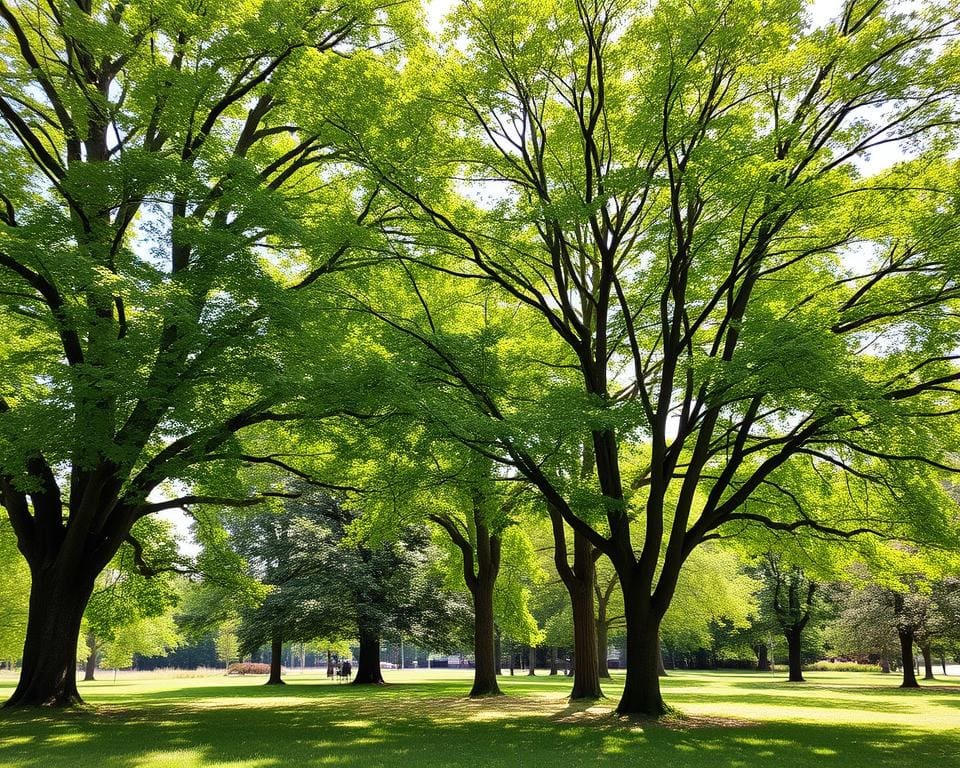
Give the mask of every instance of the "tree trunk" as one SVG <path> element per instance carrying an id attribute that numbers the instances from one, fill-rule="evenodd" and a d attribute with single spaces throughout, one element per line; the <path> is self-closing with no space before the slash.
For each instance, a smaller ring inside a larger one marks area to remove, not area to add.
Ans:
<path id="1" fill-rule="evenodd" d="M 95 675 L 99 653 L 99 645 L 93 632 L 88 632 L 85 641 L 89 652 L 86 660 L 84 672 L 84 681 L 95 681 Z"/>
<path id="2" fill-rule="evenodd" d="M 945 655 L 941 655 L 940 658 L 943 674 L 945 677 L 947 674 L 947 668 Z"/>
<path id="3" fill-rule="evenodd" d="M 594 613 L 593 576 L 591 572 L 588 578 L 577 578 L 574 586 L 568 586 L 573 612 L 574 655 L 573 688 L 570 696 L 571 700 L 595 700 L 603 697 L 599 676 L 599 657 Z M 590 565 L 592 570 L 593 561 L 590 555 Z"/>
<path id="4" fill-rule="evenodd" d="M 905 688 L 918 688 L 919 686 L 914 669 L 913 644 L 913 630 L 898 628 L 898 632 L 901 648 L 901 660 L 902 664 L 903 680 L 900 687 Z"/>
<path id="5" fill-rule="evenodd" d="M 888 659 L 884 656 L 880 656 L 879 663 L 881 673 L 888 674 L 891 672 L 890 663 Z"/>
<path id="6" fill-rule="evenodd" d="M 17 687 L 5 706 L 40 706 L 63 707 L 83 703 L 76 686 L 77 647 L 83 614 L 93 590 L 93 578 L 84 578 L 77 575 L 32 569 L 27 629 L 20 676 Z"/>
<path id="7" fill-rule="evenodd" d="M 533 676 L 537 673 L 535 671 L 536 663 L 536 649 L 534 646 L 530 646 L 528 654 L 528 676 Z"/>
<path id="8" fill-rule="evenodd" d="M 607 663 L 608 639 L 608 628 L 605 620 L 600 619 L 596 621 L 597 648 L 598 656 L 598 677 L 608 679 L 611 677 Z"/>
<path id="9" fill-rule="evenodd" d="M 798 627 L 786 628 L 784 634 L 788 647 L 788 668 L 789 672 L 788 677 L 788 682 L 805 682 L 802 671 L 802 629 Z"/>
<path id="10" fill-rule="evenodd" d="M 496 675 L 503 675 L 502 666 L 502 657 L 501 636 L 499 630 L 495 628 L 495 671 Z"/>
<path id="11" fill-rule="evenodd" d="M 634 601 L 630 600 L 629 590 L 625 588 L 626 648 L 626 679 L 624 689 L 616 711 L 619 715 L 639 715 L 649 717 L 659 717 L 669 712 L 660 693 L 660 679 L 657 671 L 660 646 L 659 639 L 659 622 L 648 613 L 638 610 Z"/>
<path id="12" fill-rule="evenodd" d="M 326 652 L 327 660 L 327 664 L 326 673 L 328 678 L 332 678 L 335 674 L 335 668 L 334 668 L 332 651 L 328 648 Z"/>
<path id="13" fill-rule="evenodd" d="M 549 675 L 554 676 L 558 675 L 558 649 L 556 646 L 552 646 L 550 653 L 550 660 Z"/>
<path id="14" fill-rule="evenodd" d="M 768 647 L 765 643 L 761 643 L 754 647 L 757 658 L 757 670 L 767 672 L 771 670 L 771 666 Z"/>
<path id="15" fill-rule="evenodd" d="M 663 658 L 663 654 L 662 643 L 658 642 L 657 667 L 658 677 L 667 677 L 667 673 L 664 665 Z"/>
<path id="16" fill-rule="evenodd" d="M 380 666 L 380 637 L 377 629 L 362 622 L 359 628 L 359 638 L 360 642 L 357 672 L 352 684 L 384 684 Z"/>
<path id="17" fill-rule="evenodd" d="M 924 666 L 924 680 L 934 680 L 935 678 L 933 670 L 933 661 L 931 649 L 929 644 L 920 645 Z"/>
<path id="18" fill-rule="evenodd" d="M 283 642 L 280 636 L 277 634 L 272 637 L 271 649 L 270 675 L 266 685 L 283 685 L 282 674 L 282 656 Z"/>
<path id="19" fill-rule="evenodd" d="M 486 579 L 477 579 L 476 587 L 472 592 L 475 616 L 474 627 L 474 651 L 475 665 L 473 686 L 469 695 L 473 697 L 492 696 L 501 694 L 497 681 L 498 667 L 493 600 L 494 583 Z"/>

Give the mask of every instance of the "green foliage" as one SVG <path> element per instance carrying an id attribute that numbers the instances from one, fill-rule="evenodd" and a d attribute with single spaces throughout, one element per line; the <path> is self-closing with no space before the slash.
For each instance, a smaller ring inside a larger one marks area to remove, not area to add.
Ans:
<path id="1" fill-rule="evenodd" d="M 22 652 L 26 629 L 28 601 L 28 592 L 23 586 L 29 582 L 30 576 L 26 562 L 17 550 L 15 537 L 7 521 L 0 518 L 0 659 L 15 661 L 19 659 Z"/>

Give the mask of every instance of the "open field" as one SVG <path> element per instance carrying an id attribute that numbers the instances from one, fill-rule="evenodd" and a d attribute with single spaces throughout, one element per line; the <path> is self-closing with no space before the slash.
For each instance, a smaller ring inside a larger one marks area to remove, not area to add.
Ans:
<path id="1" fill-rule="evenodd" d="M 68 713 L 0 712 L 0 768 L 279 768 L 287 766 L 531 766 L 555 768 L 593 765 L 746 767 L 750 766 L 799 767 L 960 767 L 960 683 L 946 678 L 918 691 L 899 691 L 896 676 L 873 673 L 810 673 L 807 684 L 789 685 L 777 674 L 714 672 L 675 672 L 664 682 L 665 698 L 687 716 L 666 726 L 619 721 L 610 716 L 623 677 L 606 683 L 609 699 L 592 707 L 572 706 L 564 699 L 571 681 L 562 677 L 502 677 L 506 698 L 468 701 L 469 672 L 386 671 L 388 686 L 372 689 L 338 685 L 318 676 L 291 674 L 287 687 L 265 688 L 260 678 L 129 675 L 80 685 L 89 708 Z M 14 680 L 0 677 L 0 696 L 6 697 Z"/>

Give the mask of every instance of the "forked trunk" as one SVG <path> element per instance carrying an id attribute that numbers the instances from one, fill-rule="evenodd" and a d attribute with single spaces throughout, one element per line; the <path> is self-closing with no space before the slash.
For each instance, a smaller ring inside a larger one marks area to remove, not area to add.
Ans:
<path id="1" fill-rule="evenodd" d="M 667 713 L 668 709 L 662 698 L 658 670 L 658 662 L 660 649 L 659 636 L 659 621 L 651 615 L 637 609 L 625 591 L 626 645 L 626 679 L 624 689 L 616 711 L 619 715 L 637 715 L 657 718 Z"/>
<path id="2" fill-rule="evenodd" d="M 271 652 L 270 675 L 266 685 L 283 685 L 282 674 L 282 647 L 283 643 L 282 638 L 278 635 L 274 635 L 271 642 Z"/>
<path id="3" fill-rule="evenodd" d="M 802 671 L 802 628 L 792 627 L 794 628 L 785 629 L 784 634 L 788 647 L 788 667 L 789 671 L 788 680 L 791 682 L 805 682 Z"/>
<path id="4" fill-rule="evenodd" d="M 380 637 L 377 628 L 361 623 L 359 630 L 359 638 L 360 642 L 357 672 L 352 684 L 384 684 L 380 666 Z"/>
<path id="5" fill-rule="evenodd" d="M 29 604 L 28 621 L 20 678 L 17 687 L 5 706 L 35 706 L 66 707 L 82 702 L 76 683 L 77 649 L 82 617 L 93 590 L 93 579 L 62 571 L 33 570 Z"/>
<path id="6" fill-rule="evenodd" d="M 913 629 L 908 629 L 898 628 L 898 632 L 901 648 L 901 659 L 903 676 L 903 680 L 900 687 L 905 688 L 915 688 L 919 687 L 914 667 L 913 646 Z"/>

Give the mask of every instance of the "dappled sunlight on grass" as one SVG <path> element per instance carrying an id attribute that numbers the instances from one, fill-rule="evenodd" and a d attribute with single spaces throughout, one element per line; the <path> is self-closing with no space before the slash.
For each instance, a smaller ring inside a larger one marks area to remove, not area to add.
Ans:
<path id="1" fill-rule="evenodd" d="M 608 698 L 595 702 L 569 702 L 569 677 L 501 677 L 505 696 L 470 700 L 467 671 L 388 671 L 388 685 L 373 687 L 338 685 L 315 675 L 291 675 L 285 688 L 264 687 L 264 679 L 215 676 L 200 678 L 141 677 L 81 686 L 89 707 L 66 713 L 12 711 L 0 713 L 0 768 L 283 768 L 297 766 L 501 766 L 674 765 L 725 768 L 760 765 L 829 768 L 895 768 L 935 762 L 938 768 L 960 767 L 960 685 L 939 680 L 934 691 L 901 692 L 894 677 L 861 673 L 813 673 L 808 684 L 788 684 L 776 676 L 751 673 L 673 673 L 664 682 L 664 698 L 682 713 L 659 724 L 613 716 L 622 676 L 603 683 Z M 0 696 L 11 682 L 0 679 Z"/>

